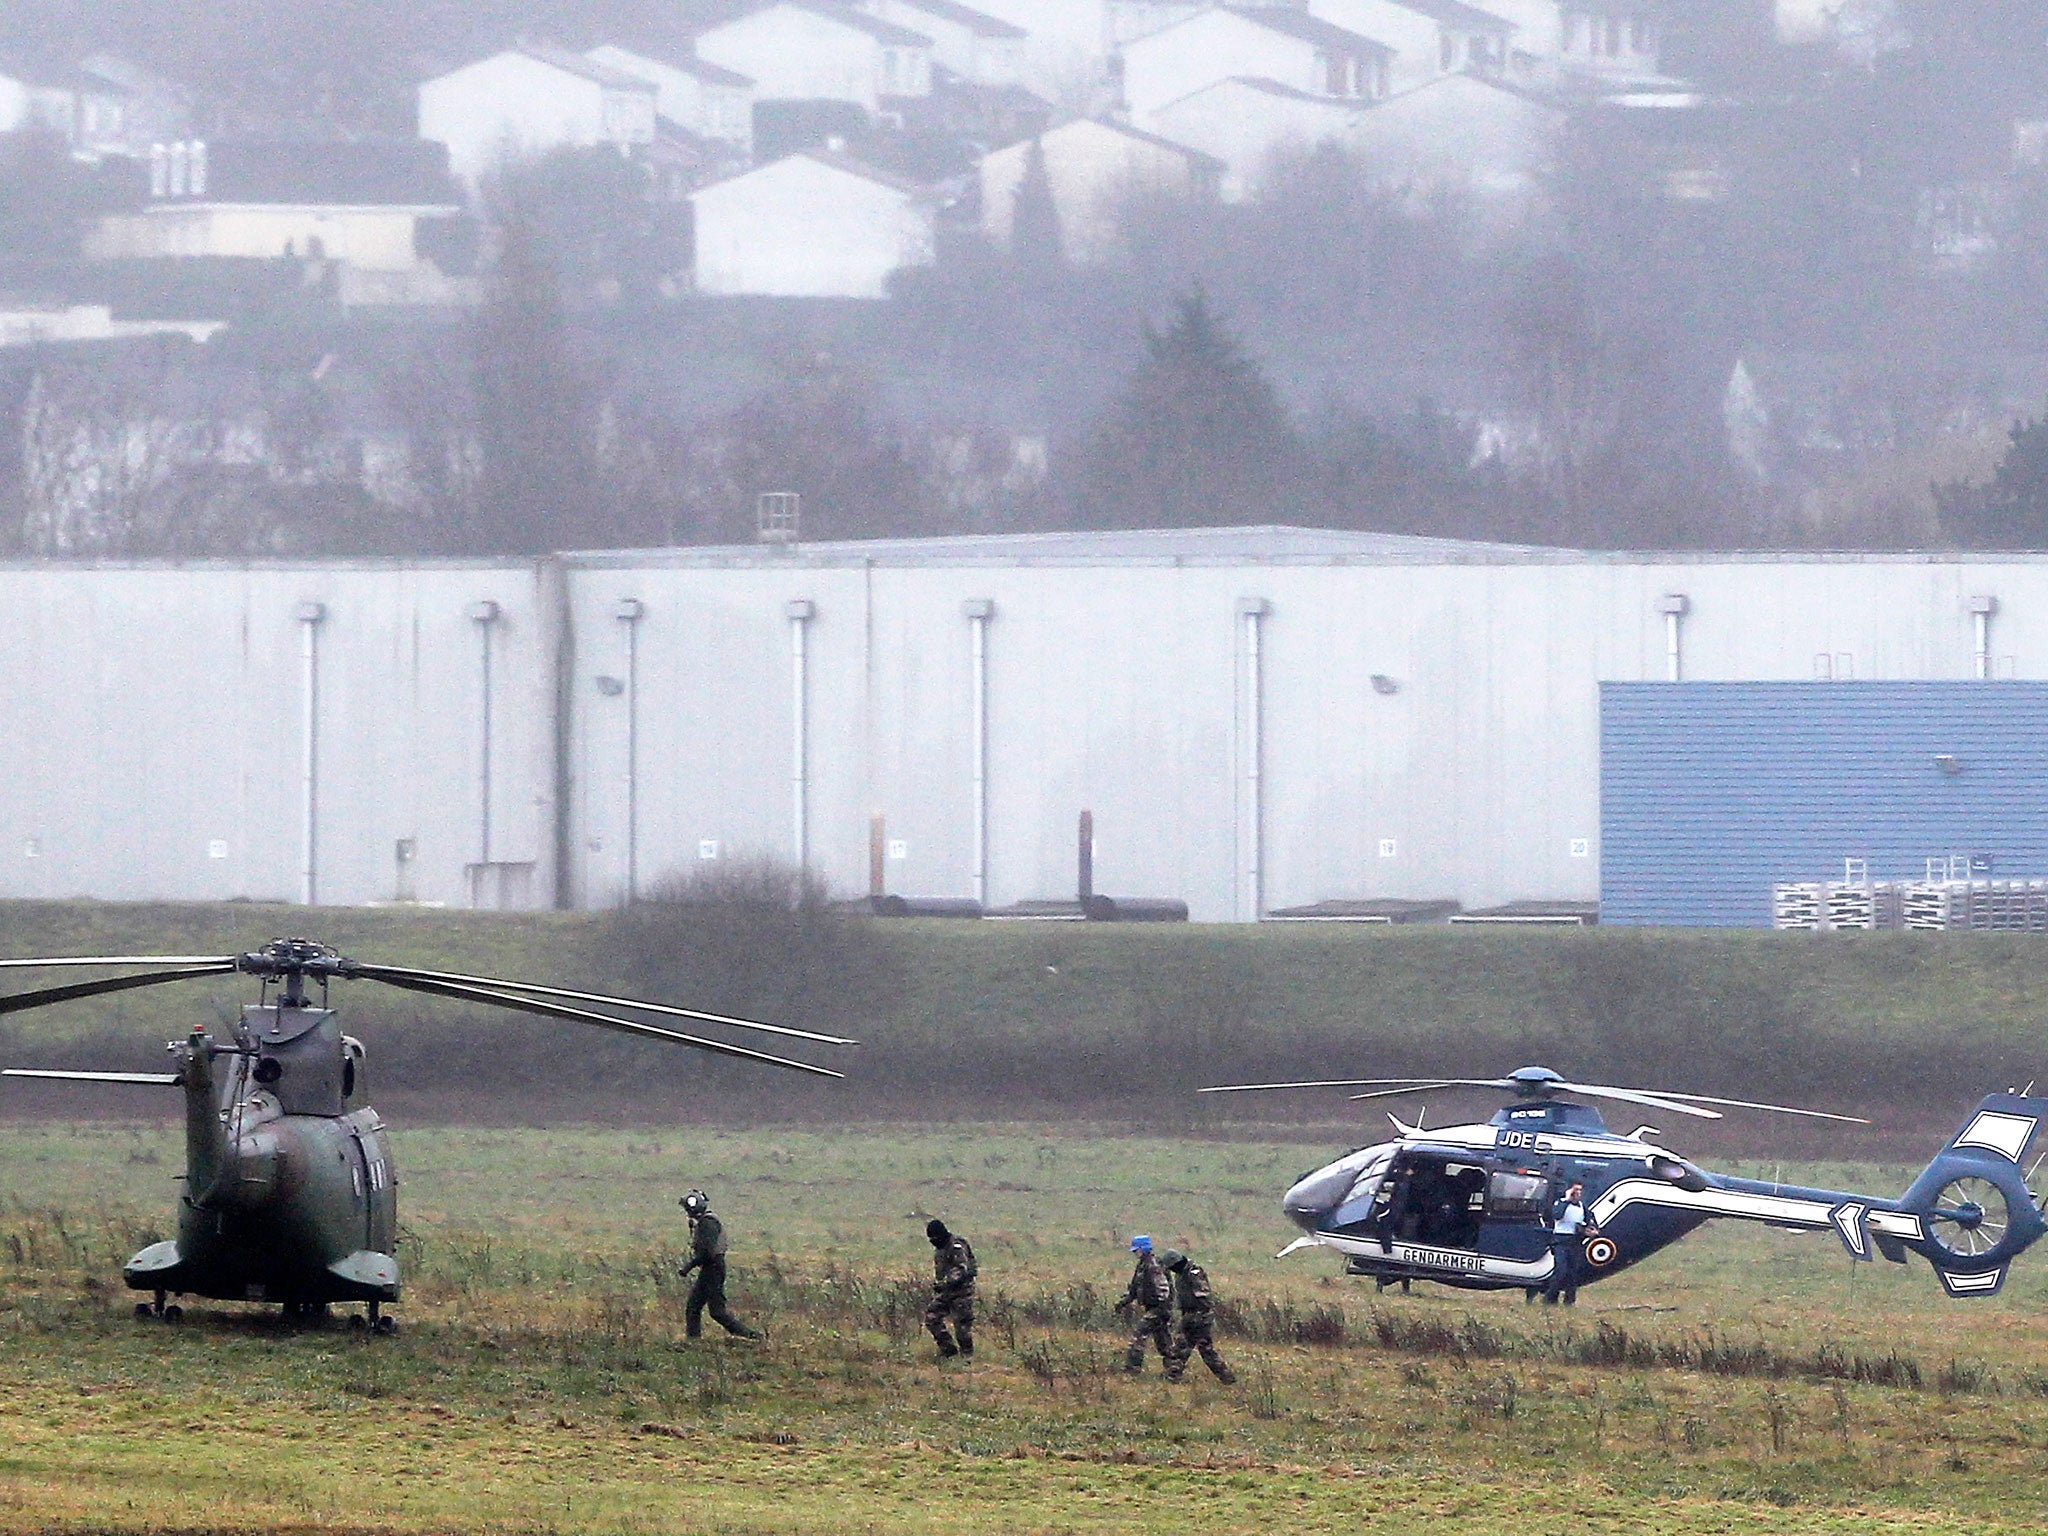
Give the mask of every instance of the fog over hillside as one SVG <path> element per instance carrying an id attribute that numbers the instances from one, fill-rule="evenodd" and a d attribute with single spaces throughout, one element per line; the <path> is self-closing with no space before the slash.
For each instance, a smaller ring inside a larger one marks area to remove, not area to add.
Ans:
<path id="1" fill-rule="evenodd" d="M 2041 547 L 2048 534 L 2048 359 L 2048 13 L 2000 0 L 1867 0 L 1832 8 L 1762 0 L 1311 0 L 1254 8 L 1147 0 L 766 0 L 654 5 L 643 0 L 445 0 L 409 7 L 254 0 L 15 0 L 0 23 L 0 541 L 30 554 L 515 552 L 752 538 L 761 493 L 799 492 L 806 536 L 1282 521 L 1605 547 Z"/>

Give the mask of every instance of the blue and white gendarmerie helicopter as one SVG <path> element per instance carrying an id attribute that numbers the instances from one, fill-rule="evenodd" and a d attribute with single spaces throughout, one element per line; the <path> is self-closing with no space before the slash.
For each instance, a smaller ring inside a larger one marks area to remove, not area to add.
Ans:
<path id="1" fill-rule="evenodd" d="M 1209 1093 L 1356 1087 L 1356 1101 L 1457 1088 L 1493 1088 L 1513 1095 L 1486 1123 L 1427 1130 L 1390 1114 L 1400 1139 L 1362 1148 L 1301 1177 L 1283 1196 L 1283 1213 L 1304 1232 L 1281 1255 L 1319 1246 L 1344 1254 L 1346 1272 L 1389 1284 L 1425 1279 L 1468 1289 L 1522 1289 L 1531 1297 L 1563 1278 L 1573 1290 L 1629 1268 L 1715 1217 L 1793 1229 L 1833 1232 L 1854 1259 L 1905 1263 L 1908 1250 L 1926 1257 L 1950 1296 L 1988 1296 L 1998 1292 L 2012 1261 L 2048 1230 L 2023 1161 L 2048 1110 L 2048 1098 L 2010 1093 L 1988 1095 L 1905 1193 L 1896 1199 L 1785 1185 L 1712 1173 L 1649 1141 L 1651 1125 L 1617 1136 L 1582 1098 L 1607 1099 L 1699 1118 L 1721 1119 L 1715 1105 L 1866 1124 L 1855 1117 L 1705 1096 L 1572 1083 L 1545 1067 L 1524 1067 L 1499 1080 L 1371 1079 L 1236 1085 L 1200 1090 Z M 1557 1241 L 1551 1223 L 1557 1199 L 1574 1182 L 1582 1183 L 1586 1233 L 1568 1242 Z"/>

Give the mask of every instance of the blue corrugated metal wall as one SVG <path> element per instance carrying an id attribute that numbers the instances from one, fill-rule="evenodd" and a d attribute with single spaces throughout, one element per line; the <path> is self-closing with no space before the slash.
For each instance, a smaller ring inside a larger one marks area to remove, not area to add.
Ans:
<path id="1" fill-rule="evenodd" d="M 1773 882 L 1840 879 L 1845 856 L 1867 857 L 1872 878 L 1921 878 L 1928 856 L 1989 852 L 1995 878 L 2048 878 L 2048 682 L 1809 682 L 1602 683 L 1601 687 L 1601 919 L 1611 923 L 1769 926 Z M 1935 762 L 1937 754 L 1952 757 L 1951 772 Z"/>

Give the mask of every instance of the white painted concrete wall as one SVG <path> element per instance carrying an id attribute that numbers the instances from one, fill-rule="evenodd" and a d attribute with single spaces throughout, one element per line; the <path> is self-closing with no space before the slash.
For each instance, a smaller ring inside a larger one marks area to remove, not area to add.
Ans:
<path id="1" fill-rule="evenodd" d="M 503 164 L 561 148 L 612 144 L 624 147 L 654 140 L 654 91 L 617 90 L 517 50 L 508 50 L 424 82 L 419 88 L 419 137 L 447 145 L 451 172 L 472 182 Z"/>
<path id="2" fill-rule="evenodd" d="M 414 245 L 418 208 L 304 206 L 257 204 L 162 204 L 137 213 L 104 215 L 89 228 L 82 246 L 89 260 L 207 257 L 274 258 L 290 254 L 305 258 L 317 248 L 325 257 L 373 272 L 408 272 L 421 265 Z"/>
<path id="3" fill-rule="evenodd" d="M 1154 112 L 1166 104 L 1233 76 L 1259 76 L 1305 92 L 1319 93 L 1324 83 L 1318 76 L 1319 49 L 1304 40 L 1264 27 L 1248 17 L 1219 7 L 1121 45 L 1124 101 L 1134 121 L 1150 129 Z"/>
<path id="4" fill-rule="evenodd" d="M 1040 135 L 1065 254 L 1070 261 L 1089 263 L 1107 259 L 1120 246 L 1119 214 L 1127 199 L 1144 194 L 1187 195 L 1198 185 L 1188 154 L 1173 146 L 1157 143 L 1107 124 L 1081 118 Z M 1000 244 L 1009 241 L 1017 193 L 1029 165 L 1029 140 L 990 153 L 980 163 L 983 233 Z"/>
<path id="5" fill-rule="evenodd" d="M 317 892 L 323 903 L 361 904 L 401 897 L 466 905 L 466 867 L 481 854 L 481 641 L 467 606 L 488 597 L 504 609 L 495 634 L 493 857 L 533 864 L 529 900 L 547 900 L 552 842 L 551 643 L 533 566 L 363 565 L 0 566 L 0 755 L 9 765 L 7 795 L 0 798 L 0 890 L 5 896 L 296 900 L 301 884 L 301 601 L 320 601 Z M 403 870 L 396 856 L 400 839 L 413 839 L 416 858 Z"/>
<path id="6" fill-rule="evenodd" d="M 909 855 L 888 865 L 893 890 L 933 896 L 972 893 L 971 628 L 962 604 L 989 598 L 989 880 L 994 901 L 1071 893 L 1077 813 L 1096 813 L 1098 890 L 1186 898 L 1198 919 L 1248 917 L 1241 875 L 1249 859 L 1244 598 L 1263 598 L 1265 906 L 1337 897 L 1592 898 L 1598 894 L 1598 684 L 1665 677 L 1664 594 L 1686 594 L 1681 654 L 1688 679 L 1811 679 L 1818 657 L 1861 680 L 1972 676 L 1974 595 L 1997 598 L 1989 645 L 1996 675 L 2048 678 L 2048 559 L 1512 556 L 1254 560 L 1201 558 L 864 560 L 843 548 L 788 556 L 745 550 L 564 557 L 559 567 L 442 563 L 0 567 L 0 743 L 11 785 L 0 805 L 0 896 L 294 897 L 299 883 L 299 601 L 321 600 L 320 890 L 325 901 L 466 900 L 480 836 L 480 639 L 469 605 L 495 599 L 494 857 L 533 866 L 520 900 L 548 902 L 555 836 L 556 646 L 565 637 L 568 901 L 614 901 L 625 884 L 628 717 L 637 713 L 639 877 L 745 852 L 794 853 L 791 600 L 807 600 L 810 856 L 842 890 L 866 888 L 869 816 L 879 811 Z M 639 599 L 637 690 L 629 690 L 620 598 Z M 407 837 L 418 850 L 404 885 L 394 849 Z"/>
<path id="7" fill-rule="evenodd" d="M 1265 88 L 1260 82 L 1230 78 L 1167 104 L 1152 114 L 1147 126 L 1162 136 L 1208 154 L 1224 164 L 1219 191 L 1225 201 L 1237 201 L 1253 195 L 1276 157 L 1307 152 L 1325 143 L 1354 147 L 1363 115 L 1380 108 L 1329 98 L 1308 98 Z"/>
<path id="8" fill-rule="evenodd" d="M 1085 114 L 1101 109 L 1107 80 L 1106 68 L 1111 40 L 1108 0 L 976 0 L 976 8 L 1026 30 L 1027 38 L 1020 50 L 1021 83 L 1040 97 L 1069 112 Z"/>
<path id="9" fill-rule="evenodd" d="M 585 56 L 605 66 L 647 81 L 655 86 L 657 114 L 701 137 L 734 144 L 752 151 L 752 88 L 705 79 L 689 70 L 612 44 L 589 49 Z"/>
<path id="10" fill-rule="evenodd" d="M 756 100 L 838 100 L 854 103 L 871 113 L 878 109 L 882 95 L 928 95 L 930 49 L 907 50 L 924 58 L 909 80 L 885 81 L 886 50 L 882 42 L 865 31 L 809 9 L 791 5 L 773 5 L 710 28 L 696 36 L 697 57 L 746 76 L 756 83 Z"/>
<path id="11" fill-rule="evenodd" d="M 907 191 L 807 154 L 796 154 L 694 193 L 696 286 L 705 294 L 886 299 L 890 275 L 904 267 L 928 265 L 934 258 L 933 210 Z"/>

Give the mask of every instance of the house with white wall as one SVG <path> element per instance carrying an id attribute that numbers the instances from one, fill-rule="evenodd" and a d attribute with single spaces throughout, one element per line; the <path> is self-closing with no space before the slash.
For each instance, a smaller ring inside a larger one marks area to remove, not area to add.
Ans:
<path id="1" fill-rule="evenodd" d="M 462 217 L 463 209 L 439 145 L 410 140 L 189 140 L 152 148 L 149 199 L 141 209 L 100 216 L 86 231 L 82 253 L 91 261 L 175 261 L 201 258 L 259 260 L 297 259 L 333 271 L 344 302 L 450 303 L 473 297 L 464 285 L 450 282 L 419 250 L 423 225 Z"/>
<path id="2" fill-rule="evenodd" d="M 118 82 L 73 65 L 0 56 L 0 133 L 37 129 L 60 136 L 77 157 L 96 160 L 108 154 L 130 154 L 128 116 L 132 92 Z"/>
<path id="3" fill-rule="evenodd" d="M 1378 182 L 1417 195 L 1457 194 L 1469 197 L 1482 217 L 1501 224 L 1526 218 L 1543 195 L 1567 112 L 1548 98 L 1485 75 L 1458 72 L 1392 96 L 1360 115 L 1349 140 Z"/>
<path id="4" fill-rule="evenodd" d="M 1235 77 L 1210 84 L 1154 111 L 1150 122 L 1163 137 L 1206 153 L 1222 164 L 1218 195 L 1232 203 L 1256 195 L 1267 172 L 1282 157 L 1310 152 L 1325 144 L 1353 147 L 1363 115 L 1375 109 L 1368 102 L 1307 93 L 1263 77 Z"/>
<path id="5" fill-rule="evenodd" d="M 691 55 L 657 57 L 608 43 L 588 50 L 584 57 L 609 69 L 647 81 L 656 87 L 656 116 L 699 138 L 727 144 L 751 154 L 753 80 Z"/>
<path id="6" fill-rule="evenodd" d="M 1391 47 L 1395 55 L 1390 74 L 1390 90 L 1404 91 L 1445 74 L 1468 70 L 1485 73 L 1505 72 L 1515 45 L 1516 25 L 1504 17 L 1461 0 L 1307 0 L 1308 14 Z"/>
<path id="7" fill-rule="evenodd" d="M 658 88 L 654 83 L 578 54 L 536 45 L 520 45 L 424 81 L 418 89 L 419 136 L 446 146 L 452 172 L 471 184 L 504 165 L 562 149 L 609 145 L 630 154 L 655 141 Z"/>
<path id="8" fill-rule="evenodd" d="M 1035 152 L 1042 153 L 1065 258 L 1081 265 L 1106 260 L 1120 249 L 1122 208 L 1136 197 L 1206 198 L 1215 196 L 1223 169 L 1220 162 L 1203 152 L 1118 122 L 1076 118 L 1036 137 L 984 155 L 979 166 L 983 233 L 996 244 L 1009 243 L 1017 197 Z"/>
<path id="9" fill-rule="evenodd" d="M 705 295 L 861 299 L 887 299 L 891 276 L 904 268 L 929 265 L 935 258 L 936 200 L 923 188 L 852 159 L 832 147 L 805 150 L 693 192 L 696 291 Z"/>
<path id="10" fill-rule="evenodd" d="M 1046 101 L 1068 113 L 1085 116 L 1110 106 L 1108 64 L 1111 45 L 1111 0 L 974 0 L 976 8 L 1020 28 L 1026 34 L 1020 46 L 1021 64 L 1020 83 Z"/>
<path id="11" fill-rule="evenodd" d="M 1662 38 L 1657 7 L 1648 0 L 1567 0 L 1561 7 L 1560 63 L 1568 71 L 1596 77 L 1644 77 L 1658 74 Z"/>
<path id="12" fill-rule="evenodd" d="M 1303 12 L 1277 8 L 1246 10 L 1214 7 L 1120 46 L 1123 102 L 1135 123 L 1153 129 L 1156 110 L 1197 90 L 1234 77 L 1266 78 L 1303 94 L 1369 102 L 1385 94 L 1394 52 L 1385 45 Z"/>
<path id="13" fill-rule="evenodd" d="M 930 38 L 935 65 L 972 84 L 994 87 L 1012 86 L 1022 83 L 1027 32 L 1012 23 L 954 0 L 857 0 L 863 13 Z"/>
<path id="14" fill-rule="evenodd" d="M 770 0 L 699 31 L 692 40 L 696 57 L 753 80 L 756 101 L 845 101 L 875 115 L 890 99 L 921 98 L 930 95 L 934 47 L 925 34 L 826 0 Z"/>

